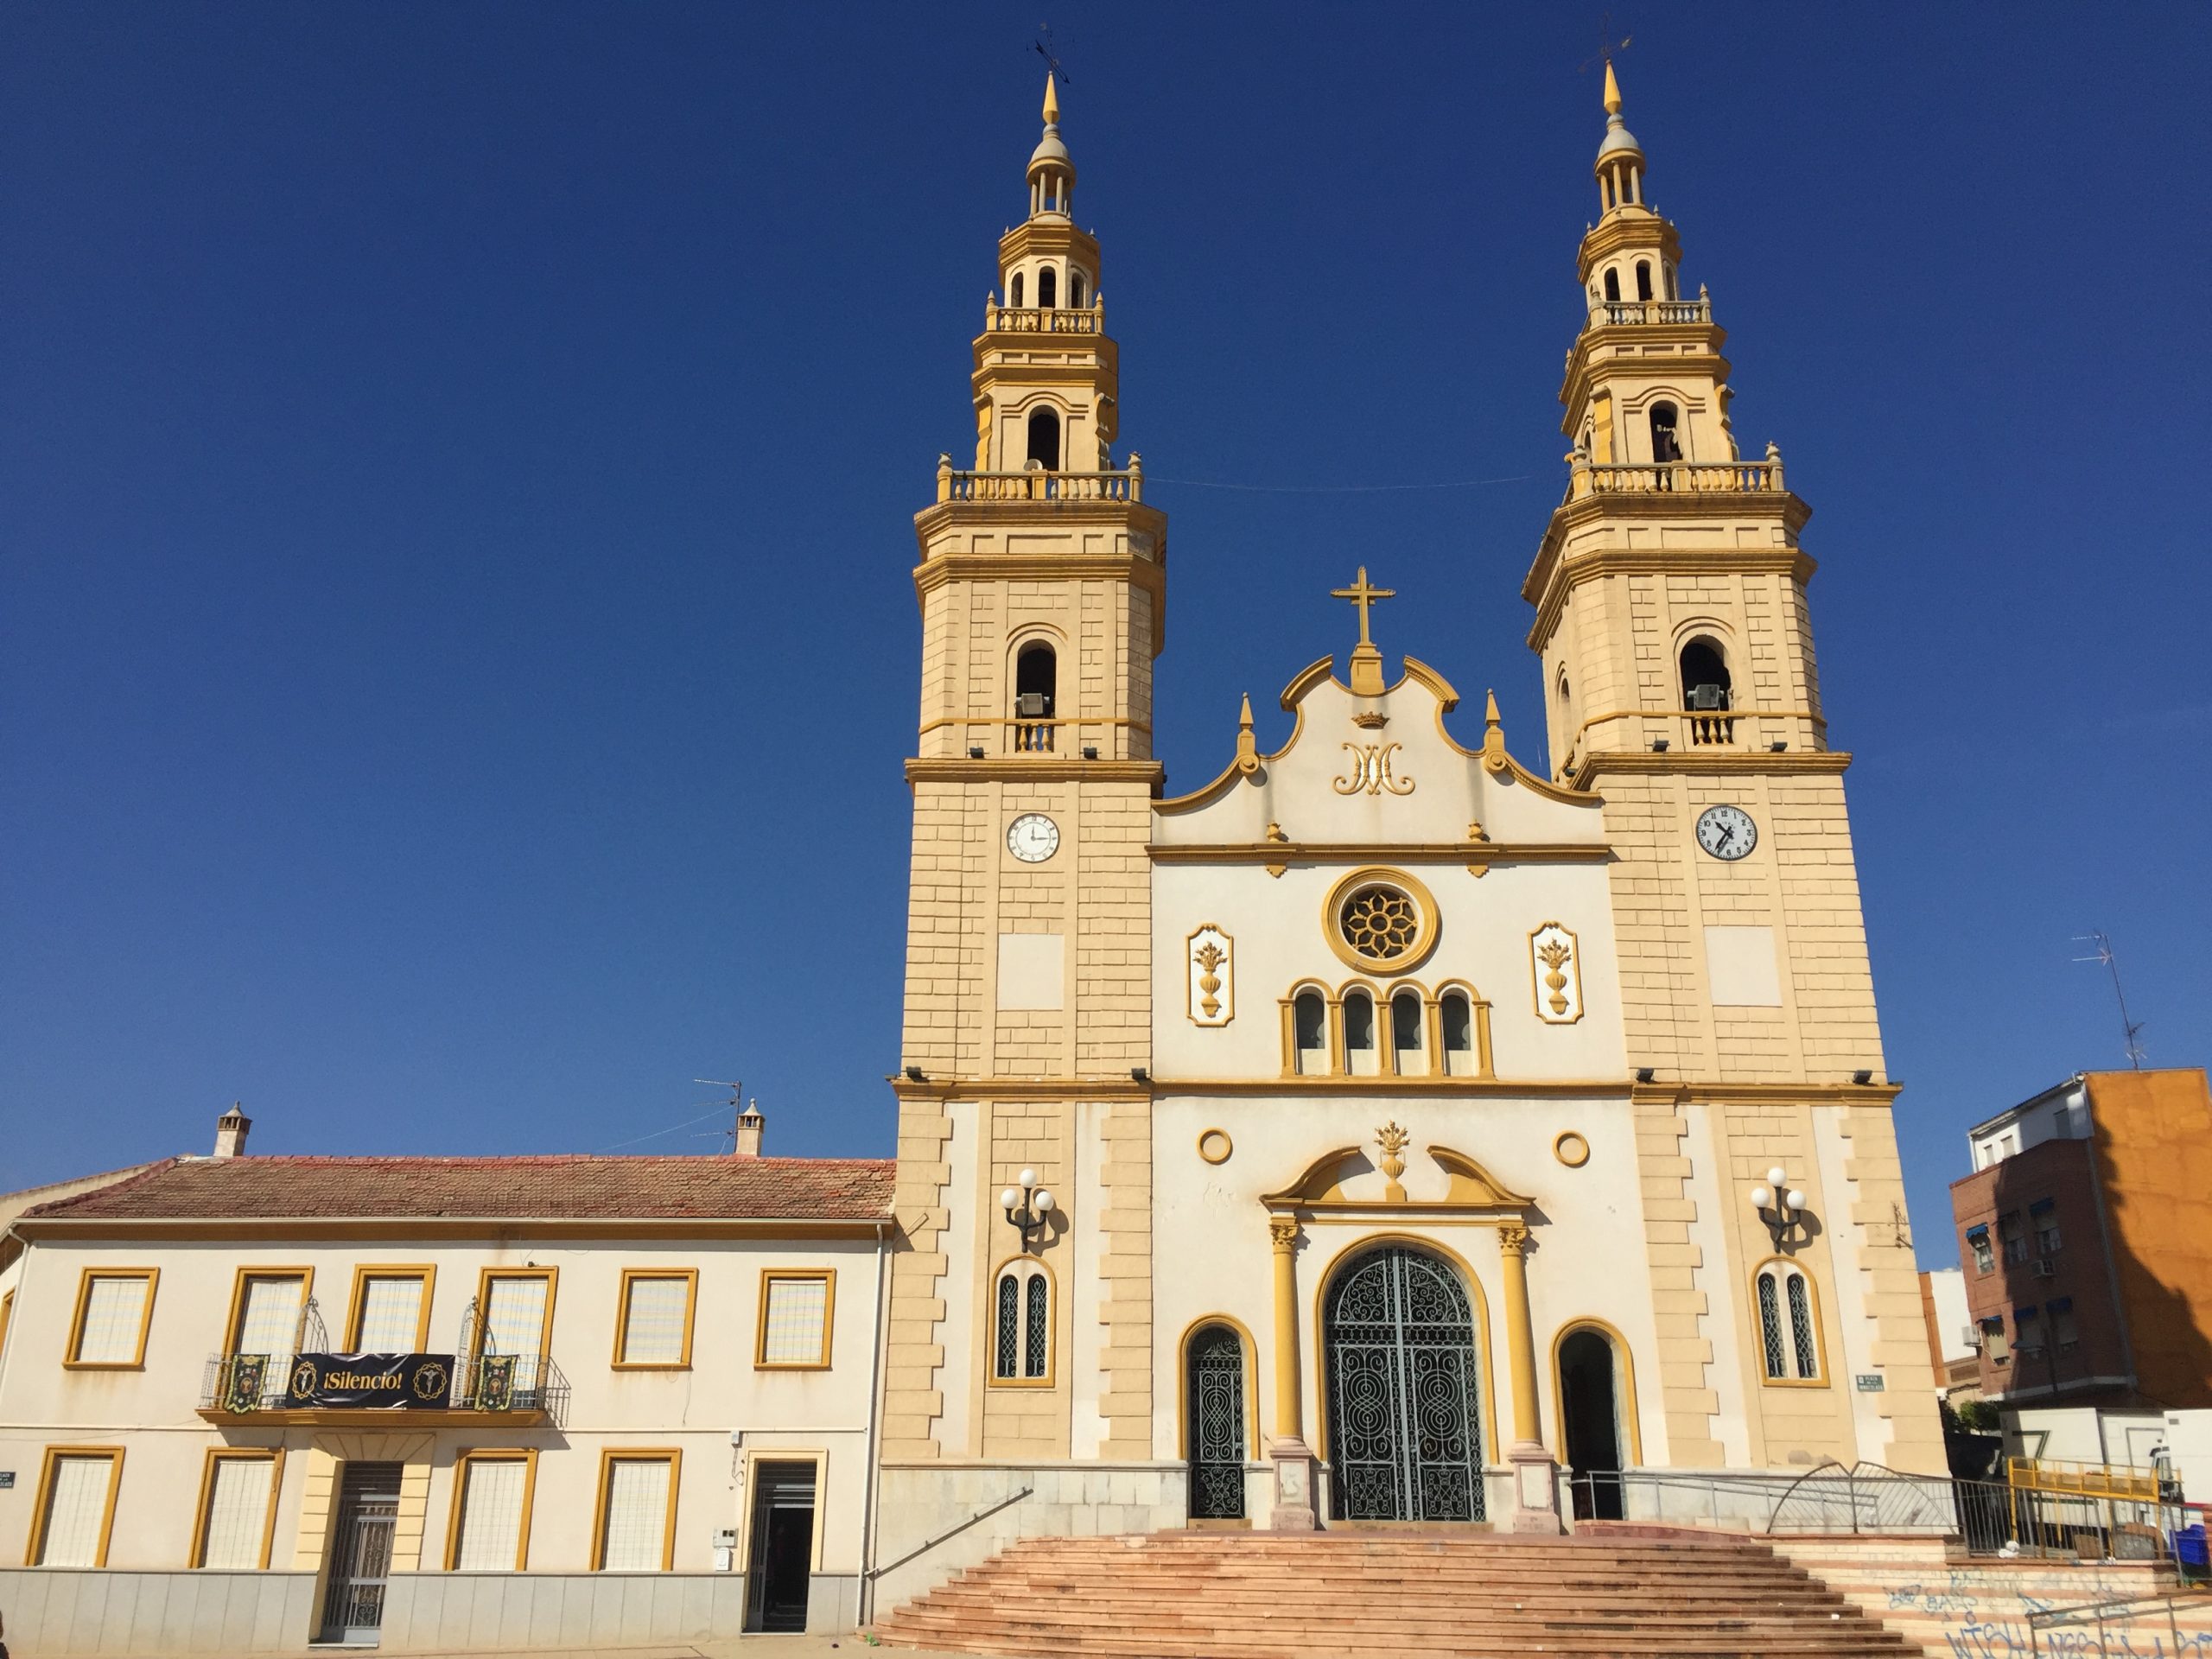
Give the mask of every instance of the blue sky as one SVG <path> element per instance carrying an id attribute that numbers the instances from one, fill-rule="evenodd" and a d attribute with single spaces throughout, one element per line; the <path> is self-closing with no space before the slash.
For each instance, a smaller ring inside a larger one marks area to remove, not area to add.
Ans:
<path id="1" fill-rule="evenodd" d="M 782 1152 L 889 1151 L 917 661 L 910 518 L 968 433 L 967 353 L 1036 131 L 1035 9 L 14 4 L 0 20 L 0 1187 L 208 1145 L 218 1111 L 243 1098 L 261 1151 L 594 1151 L 679 1123 L 712 1102 L 693 1077 L 743 1077 Z M 1746 449 L 1776 439 L 1815 515 L 1813 606 L 1833 741 L 1859 757 L 1847 779 L 1901 1134 L 1924 1256 L 1948 1260 L 1946 1198 L 1968 1122 L 2072 1071 L 2121 1058 L 2112 988 L 2073 936 L 2108 929 L 2155 1064 L 2202 1065 L 2212 988 L 2212 677 L 2206 655 L 2212 245 L 2201 137 L 2209 49 L 2196 8 L 1615 8 L 1636 38 L 1620 68 L 1652 190 L 1728 330 Z M 1500 699 L 1516 752 L 1542 762 L 1537 677 L 1517 588 L 1561 485 L 1558 372 L 1580 315 L 1572 256 L 1592 207 L 1596 23 L 1576 9 L 1116 7 L 1054 15 L 1082 217 L 1103 238 L 1109 324 L 1123 346 L 1123 430 L 1171 515 L 1174 575 L 1157 724 L 1173 789 L 1213 775 L 1244 690 L 1279 741 L 1274 691 L 1350 629 L 1328 593 L 1360 562 L 1405 596 L 1378 613 L 1378 638 Z M 701 1123 L 643 1147 L 705 1150 Z M 1321 491 L 1475 480 L 1479 488 Z"/>

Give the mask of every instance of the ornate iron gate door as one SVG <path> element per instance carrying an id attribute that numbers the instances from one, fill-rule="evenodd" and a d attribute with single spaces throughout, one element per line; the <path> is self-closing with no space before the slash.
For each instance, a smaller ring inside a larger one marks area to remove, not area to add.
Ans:
<path id="1" fill-rule="evenodd" d="M 372 1645 L 377 1643 L 390 1573 L 401 1481 L 401 1465 L 380 1464 L 346 1464 L 342 1472 L 337 1525 L 332 1544 L 323 1632 L 324 1641 Z"/>
<path id="2" fill-rule="evenodd" d="M 1236 1518 L 1244 1516 L 1245 1409 L 1243 1346 L 1238 1334 L 1228 1326 L 1211 1325 L 1196 1334 L 1189 1347 L 1186 1415 L 1190 1480 L 1189 1514 L 1196 1518 Z"/>
<path id="3" fill-rule="evenodd" d="M 1471 1310 L 1465 1290 L 1445 1263 L 1418 1250 L 1390 1247 L 1359 1261 L 1342 1277 L 1328 1300 L 1324 1337 L 1327 1357 L 1333 1516 L 1342 1520 L 1479 1520 L 1485 1512 Z"/>

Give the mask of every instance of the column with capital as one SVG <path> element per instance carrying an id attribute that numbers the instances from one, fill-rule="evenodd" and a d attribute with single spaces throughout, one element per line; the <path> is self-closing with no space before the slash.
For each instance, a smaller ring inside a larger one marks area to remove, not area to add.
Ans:
<path id="1" fill-rule="evenodd" d="M 1274 1263 L 1274 1433 L 1267 1449 L 1275 1476 L 1274 1502 L 1267 1527 L 1272 1530 L 1304 1531 L 1315 1529 L 1318 1522 L 1313 1494 L 1314 1453 L 1302 1438 L 1300 1370 L 1300 1362 L 1295 1260 L 1300 1225 L 1294 1217 L 1276 1216 L 1268 1220 Z"/>
<path id="2" fill-rule="evenodd" d="M 1541 1440 L 1535 1336 L 1529 1300 L 1526 1259 L 1529 1234 L 1527 1226 L 1511 1222 L 1499 1228 L 1513 1414 L 1513 1442 L 1506 1453 L 1514 1472 L 1515 1503 L 1510 1522 L 1510 1530 L 1557 1534 L 1562 1529 L 1559 1514 L 1556 1464 Z"/>

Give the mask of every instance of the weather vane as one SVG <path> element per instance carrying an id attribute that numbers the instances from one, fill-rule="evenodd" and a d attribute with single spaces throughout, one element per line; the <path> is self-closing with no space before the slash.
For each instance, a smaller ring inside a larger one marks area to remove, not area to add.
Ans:
<path id="1" fill-rule="evenodd" d="M 1631 43 L 1632 35 L 1623 35 L 1617 41 L 1612 38 L 1613 21 L 1612 14 L 1609 9 L 1601 14 L 1599 23 L 1599 50 L 1579 66 L 1578 73 L 1586 73 L 1592 67 L 1610 61 L 1616 53 L 1626 50 Z"/>
<path id="2" fill-rule="evenodd" d="M 1071 81 L 1052 48 L 1049 23 L 1040 23 L 1039 39 L 1033 43 L 1033 49 L 1047 62 L 1049 74 L 1058 79 L 1061 85 L 1071 86 Z"/>

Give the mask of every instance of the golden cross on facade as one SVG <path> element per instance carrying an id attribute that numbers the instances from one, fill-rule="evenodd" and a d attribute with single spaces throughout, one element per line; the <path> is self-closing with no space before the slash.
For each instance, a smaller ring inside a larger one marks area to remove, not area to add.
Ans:
<path id="1" fill-rule="evenodd" d="M 1394 590 L 1379 588 L 1370 585 L 1366 569 L 1363 566 L 1358 568 L 1357 582 L 1351 587 L 1332 590 L 1331 596 L 1352 601 L 1358 607 L 1360 626 L 1360 644 L 1364 646 L 1371 644 L 1370 627 L 1370 607 L 1373 601 L 1396 596 Z"/>

